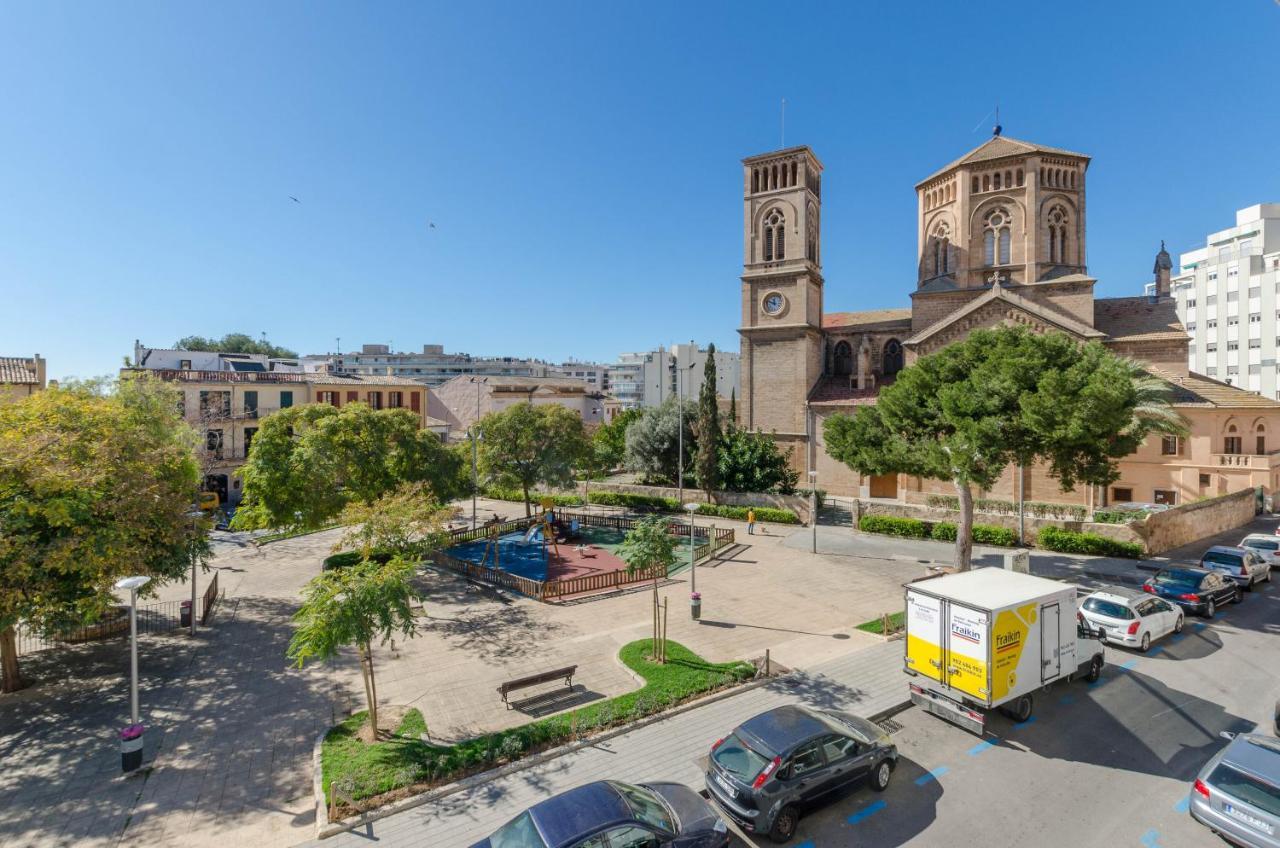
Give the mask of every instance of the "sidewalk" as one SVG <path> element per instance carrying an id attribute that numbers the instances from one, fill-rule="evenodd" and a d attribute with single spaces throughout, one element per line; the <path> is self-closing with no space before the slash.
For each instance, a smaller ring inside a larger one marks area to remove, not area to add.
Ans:
<path id="1" fill-rule="evenodd" d="M 779 705 L 800 702 L 822 708 L 841 709 L 871 717 L 904 703 L 908 686 L 902 670 L 902 642 L 893 640 L 856 651 L 754 689 L 687 712 L 534 767 L 360 827 L 349 833 L 306 844 L 328 848 L 369 847 L 394 848 L 429 845 L 435 848 L 463 848 L 484 837 L 530 805 L 576 785 L 606 778 L 637 782 L 658 780 L 677 781 L 701 790 L 704 777 L 699 763 L 713 742 L 749 716 Z"/>

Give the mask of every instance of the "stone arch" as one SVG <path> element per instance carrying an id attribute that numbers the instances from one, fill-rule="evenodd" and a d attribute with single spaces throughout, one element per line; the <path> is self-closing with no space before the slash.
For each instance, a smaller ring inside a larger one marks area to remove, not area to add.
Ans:
<path id="1" fill-rule="evenodd" d="M 852 347 L 847 340 L 841 340 L 835 345 L 833 357 L 832 373 L 837 376 L 849 376 L 853 374 L 854 357 Z"/>
<path id="2" fill-rule="evenodd" d="M 882 350 L 881 367 L 882 374 L 886 377 L 890 377 L 901 371 L 904 366 L 904 354 L 901 342 L 894 337 L 886 341 Z"/>

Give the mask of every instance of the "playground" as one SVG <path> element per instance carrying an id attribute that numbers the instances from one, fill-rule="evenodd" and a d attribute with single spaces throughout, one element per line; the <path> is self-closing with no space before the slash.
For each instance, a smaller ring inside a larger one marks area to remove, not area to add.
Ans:
<path id="1" fill-rule="evenodd" d="M 447 550 L 450 555 L 488 568 L 493 568 L 536 581 L 559 580 L 618 570 L 626 570 L 626 564 L 615 554 L 625 535 L 621 530 L 605 527 L 565 526 L 558 522 L 539 521 L 525 531 L 516 531 L 455 545 Z"/>

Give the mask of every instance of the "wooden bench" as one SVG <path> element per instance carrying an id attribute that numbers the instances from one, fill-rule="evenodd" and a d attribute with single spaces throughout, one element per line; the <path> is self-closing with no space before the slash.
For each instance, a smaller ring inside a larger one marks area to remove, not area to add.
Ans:
<path id="1" fill-rule="evenodd" d="M 572 678 L 576 671 L 577 665 L 567 667 L 519 678 L 502 683 L 497 689 L 508 709 L 513 709 L 512 705 L 508 699 L 509 693 L 519 690 L 562 679 L 565 681 L 566 687 L 572 689 Z"/>

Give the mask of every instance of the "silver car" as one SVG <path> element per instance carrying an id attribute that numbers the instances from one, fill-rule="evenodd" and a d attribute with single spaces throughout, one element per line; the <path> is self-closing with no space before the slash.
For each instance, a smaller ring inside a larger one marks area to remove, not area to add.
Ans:
<path id="1" fill-rule="evenodd" d="M 1202 556 L 1199 564 L 1200 568 L 1216 571 L 1223 576 L 1229 578 L 1246 591 L 1251 591 L 1254 584 L 1270 580 L 1270 565 L 1249 548 L 1234 546 L 1212 546 Z"/>
<path id="2" fill-rule="evenodd" d="M 1253 551 L 1272 568 L 1280 567 L 1280 535 L 1250 534 L 1240 541 L 1239 545 Z"/>
<path id="3" fill-rule="evenodd" d="M 1189 796 L 1189 813 L 1197 820 L 1228 840 L 1250 848 L 1280 848 L 1280 740 L 1262 735 L 1222 733 L 1231 743 L 1207 763 L 1196 778 Z"/>

